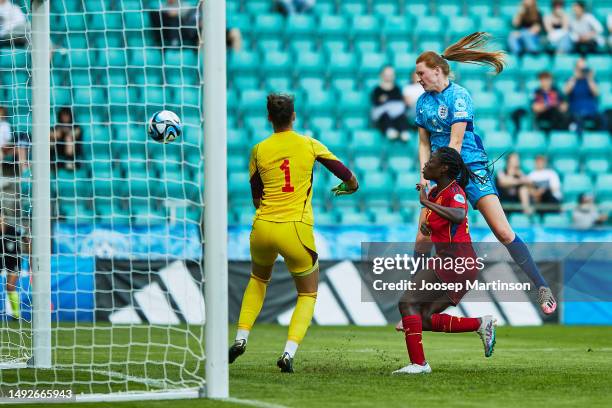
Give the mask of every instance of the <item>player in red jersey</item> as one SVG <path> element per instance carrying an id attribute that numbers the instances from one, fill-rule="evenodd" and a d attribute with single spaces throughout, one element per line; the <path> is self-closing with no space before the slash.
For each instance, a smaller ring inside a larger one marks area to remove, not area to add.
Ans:
<path id="1" fill-rule="evenodd" d="M 406 291 L 399 304 L 406 344 L 411 364 L 393 372 L 393 374 L 413 374 L 428 373 L 432 371 L 425 359 L 422 343 L 422 330 L 451 333 L 464 332 L 477 332 L 483 341 L 486 358 L 492 355 L 495 343 L 495 321 L 490 315 L 479 318 L 461 318 L 442 313 L 450 306 L 456 306 L 467 292 L 465 288 L 467 281 L 475 281 L 478 271 L 478 262 L 471 244 L 467 219 L 467 201 L 464 189 L 469 180 L 479 177 L 471 172 L 455 149 L 448 147 L 442 147 L 433 153 L 423 169 L 423 177 L 436 183 L 427 196 L 424 185 L 417 184 L 421 204 L 426 208 L 426 218 L 420 229 L 423 234 L 430 236 L 436 251 L 436 257 L 427 261 L 432 267 L 419 271 L 413 280 L 416 289 Z M 462 283 L 463 288 L 459 290 L 446 290 L 442 289 L 420 290 L 426 285 L 437 286 Z M 453 267 L 448 266 L 451 259 Z"/>

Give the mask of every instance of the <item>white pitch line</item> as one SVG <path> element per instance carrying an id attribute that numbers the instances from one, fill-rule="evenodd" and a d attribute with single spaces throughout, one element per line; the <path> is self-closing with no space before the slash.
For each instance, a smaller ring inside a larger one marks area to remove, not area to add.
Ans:
<path id="1" fill-rule="evenodd" d="M 228 398 L 219 400 L 221 401 L 228 402 L 261 408 L 287 408 L 289 407 L 277 404 L 269 403 L 262 401 L 246 399 L 233 398 Z"/>

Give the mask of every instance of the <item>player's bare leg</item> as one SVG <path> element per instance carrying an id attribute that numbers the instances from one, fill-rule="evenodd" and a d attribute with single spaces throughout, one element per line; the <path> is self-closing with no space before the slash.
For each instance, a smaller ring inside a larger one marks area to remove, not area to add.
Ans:
<path id="1" fill-rule="evenodd" d="M 532 258 L 528 248 L 513 230 L 506 217 L 498 197 L 492 194 L 482 197 L 477 203 L 477 207 L 485 219 L 487 223 L 498 240 L 505 245 L 513 259 L 534 283 L 539 291 L 539 301 L 542 311 L 546 314 L 551 314 L 556 310 L 557 304 L 553 294 L 540 272 Z"/>
<path id="2" fill-rule="evenodd" d="M 237 358 L 245 352 L 248 339 L 251 329 L 256 319 L 260 312 L 264 302 L 267 285 L 271 277 L 273 265 L 265 266 L 252 263 L 252 273 L 248 284 L 243 296 L 243 298 L 236 336 L 234 344 L 230 347 L 228 360 L 231 365 Z"/>

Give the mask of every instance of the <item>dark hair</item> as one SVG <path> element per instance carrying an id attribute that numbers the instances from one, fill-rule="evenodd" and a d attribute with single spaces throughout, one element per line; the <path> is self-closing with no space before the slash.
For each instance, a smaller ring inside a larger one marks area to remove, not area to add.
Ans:
<path id="1" fill-rule="evenodd" d="M 497 74 L 501 73 L 504 68 L 504 59 L 505 53 L 502 51 L 486 51 L 482 48 L 487 44 L 490 36 L 487 32 L 476 32 L 462 38 L 458 41 L 446 48 L 442 54 L 438 54 L 432 51 L 427 51 L 423 53 L 417 58 L 416 63 L 424 62 L 431 69 L 439 66 L 447 77 L 450 73 L 450 67 L 447 61 L 453 61 L 492 66 Z"/>
<path id="2" fill-rule="evenodd" d="M 552 78 L 552 74 L 550 72 L 546 71 L 543 71 L 538 74 L 538 79 L 547 78 Z"/>
<path id="3" fill-rule="evenodd" d="M 565 4 L 564 0 L 553 0 L 552 5 L 553 8 L 557 6 L 564 6 Z"/>
<path id="4" fill-rule="evenodd" d="M 579 1 L 575 1 L 574 4 L 579 6 L 580 7 L 582 8 L 580 9 L 586 10 L 586 3 L 584 1 L 578 0 Z"/>
<path id="5" fill-rule="evenodd" d="M 66 114 L 70 116 L 70 122 L 73 122 L 73 116 L 72 111 L 70 107 L 63 107 L 58 111 L 57 116 L 57 121 L 60 122 L 61 122 L 61 116 L 64 114 Z"/>
<path id="6" fill-rule="evenodd" d="M 293 95 L 277 93 L 272 93 L 267 96 L 267 105 L 268 115 L 274 126 L 280 128 L 289 126 L 292 122 L 294 110 L 294 97 Z"/>
<path id="7" fill-rule="evenodd" d="M 445 146 L 436 150 L 442 164 L 448 166 L 448 171 L 447 175 L 453 180 L 457 180 L 458 183 L 464 190 L 471 179 L 484 183 L 487 181 L 488 176 L 480 176 L 471 171 L 462 158 L 459 152 L 451 147 Z"/>

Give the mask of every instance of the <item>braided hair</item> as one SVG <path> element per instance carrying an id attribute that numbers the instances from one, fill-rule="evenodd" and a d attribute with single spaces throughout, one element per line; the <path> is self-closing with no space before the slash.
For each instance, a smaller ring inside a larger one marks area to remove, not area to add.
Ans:
<path id="1" fill-rule="evenodd" d="M 294 110 L 294 96 L 280 93 L 272 93 L 267 96 L 267 106 L 268 114 L 274 126 L 280 128 L 288 127 L 292 121 Z"/>
<path id="2" fill-rule="evenodd" d="M 465 189 L 470 180 L 473 180 L 485 184 L 488 180 L 489 175 L 481 176 L 476 174 L 470 170 L 463 160 L 459 152 L 452 148 L 447 146 L 445 146 L 436 150 L 442 164 L 448 166 L 448 177 L 452 180 L 456 180 L 463 190 Z"/>

